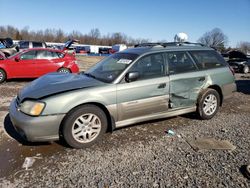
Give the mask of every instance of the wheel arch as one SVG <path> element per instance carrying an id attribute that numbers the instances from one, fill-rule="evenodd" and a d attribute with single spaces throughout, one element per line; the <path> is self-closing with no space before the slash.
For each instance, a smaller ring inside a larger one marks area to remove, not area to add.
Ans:
<path id="1" fill-rule="evenodd" d="M 8 75 L 6 70 L 4 68 L 0 67 L 0 71 L 1 70 L 5 73 L 6 79 L 8 79 Z"/>
<path id="2" fill-rule="evenodd" d="M 57 71 L 58 73 L 60 69 L 67 69 L 71 72 L 69 73 L 72 73 L 71 69 L 66 67 L 61 67 L 57 69 Z"/>
<path id="3" fill-rule="evenodd" d="M 115 129 L 115 122 L 107 108 L 103 104 L 95 102 L 89 102 L 87 103 L 80 104 L 74 107 L 70 110 L 67 113 L 63 119 L 60 125 L 59 131 L 59 135 L 61 135 L 62 127 L 63 123 L 65 120 L 68 114 L 77 108 L 79 108 L 86 105 L 93 105 L 97 107 L 102 110 L 105 114 L 107 119 L 108 124 L 107 127 L 108 125 L 108 130 L 106 131 L 111 132 Z"/>
<path id="4" fill-rule="evenodd" d="M 217 85 L 211 85 L 207 88 L 213 89 L 217 91 L 220 97 L 220 106 L 222 106 L 223 100 L 223 95 L 221 87 Z"/>

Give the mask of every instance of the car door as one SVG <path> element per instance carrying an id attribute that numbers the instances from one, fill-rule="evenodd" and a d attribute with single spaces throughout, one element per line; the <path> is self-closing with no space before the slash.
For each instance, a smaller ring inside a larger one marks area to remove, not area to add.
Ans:
<path id="1" fill-rule="evenodd" d="M 13 62 L 13 66 L 11 69 L 13 73 L 13 76 L 17 78 L 32 78 L 36 77 L 36 73 L 35 69 L 34 62 L 36 59 L 36 50 L 30 50 L 23 53 L 14 61 Z"/>
<path id="2" fill-rule="evenodd" d="M 58 54 L 52 51 L 44 50 L 39 50 L 37 55 L 36 68 L 38 76 L 41 76 L 50 72 L 55 72 L 62 66 L 60 65 L 64 63 L 62 62 L 61 64 L 57 62 L 60 61 Z"/>
<path id="3" fill-rule="evenodd" d="M 141 117 L 161 112 L 167 111 L 168 107 L 169 93 L 169 80 L 168 76 L 166 76 L 164 55 L 162 53 L 158 53 L 145 56 L 141 58 L 136 62 L 132 66 L 127 72 L 138 72 L 139 76 L 138 80 L 129 83 L 125 81 L 117 85 L 117 101 L 118 117 L 118 121 Z"/>
<path id="4" fill-rule="evenodd" d="M 174 109 L 175 108 L 183 108 L 195 105 L 196 101 L 201 89 L 204 85 L 206 83 L 207 79 L 203 71 L 198 71 L 198 67 L 197 66 L 188 53 L 183 51 L 178 51 L 176 52 L 167 52 L 166 55 L 166 59 L 168 64 L 168 68 L 170 83 L 170 107 Z"/>

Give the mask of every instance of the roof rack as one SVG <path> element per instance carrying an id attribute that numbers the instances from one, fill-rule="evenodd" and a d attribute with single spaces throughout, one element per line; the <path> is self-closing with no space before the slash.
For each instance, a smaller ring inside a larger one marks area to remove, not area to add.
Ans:
<path id="1" fill-rule="evenodd" d="M 137 47 L 153 47 L 159 45 L 163 46 L 162 45 L 162 43 L 142 43 L 134 45 L 135 49 Z"/>
<path id="2" fill-rule="evenodd" d="M 200 46 L 206 46 L 203 44 L 199 43 L 183 42 L 168 42 L 164 43 L 145 43 L 137 44 L 134 46 L 135 48 L 140 47 L 152 47 L 150 48 L 157 46 L 167 47 L 170 46 L 185 46 L 189 45 Z"/>

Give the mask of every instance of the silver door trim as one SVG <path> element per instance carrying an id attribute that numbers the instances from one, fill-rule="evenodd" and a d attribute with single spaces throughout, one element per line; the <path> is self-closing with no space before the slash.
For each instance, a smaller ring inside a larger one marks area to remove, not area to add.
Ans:
<path id="1" fill-rule="evenodd" d="M 146 121 L 157 119 L 170 117 L 175 116 L 197 111 L 196 110 L 196 106 L 193 106 L 188 108 L 182 109 L 174 110 L 162 113 L 150 114 L 150 115 L 138 117 L 129 119 L 116 122 L 116 128 L 118 128 L 133 124 L 141 122 Z"/>

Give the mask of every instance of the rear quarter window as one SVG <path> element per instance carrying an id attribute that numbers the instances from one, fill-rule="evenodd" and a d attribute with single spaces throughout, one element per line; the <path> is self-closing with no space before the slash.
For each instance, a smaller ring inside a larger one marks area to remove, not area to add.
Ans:
<path id="1" fill-rule="evenodd" d="M 216 52 L 211 50 L 212 51 L 191 51 L 189 52 L 195 61 L 199 69 L 210 69 L 215 68 L 222 67 L 226 66 L 226 64 L 222 57 Z"/>

